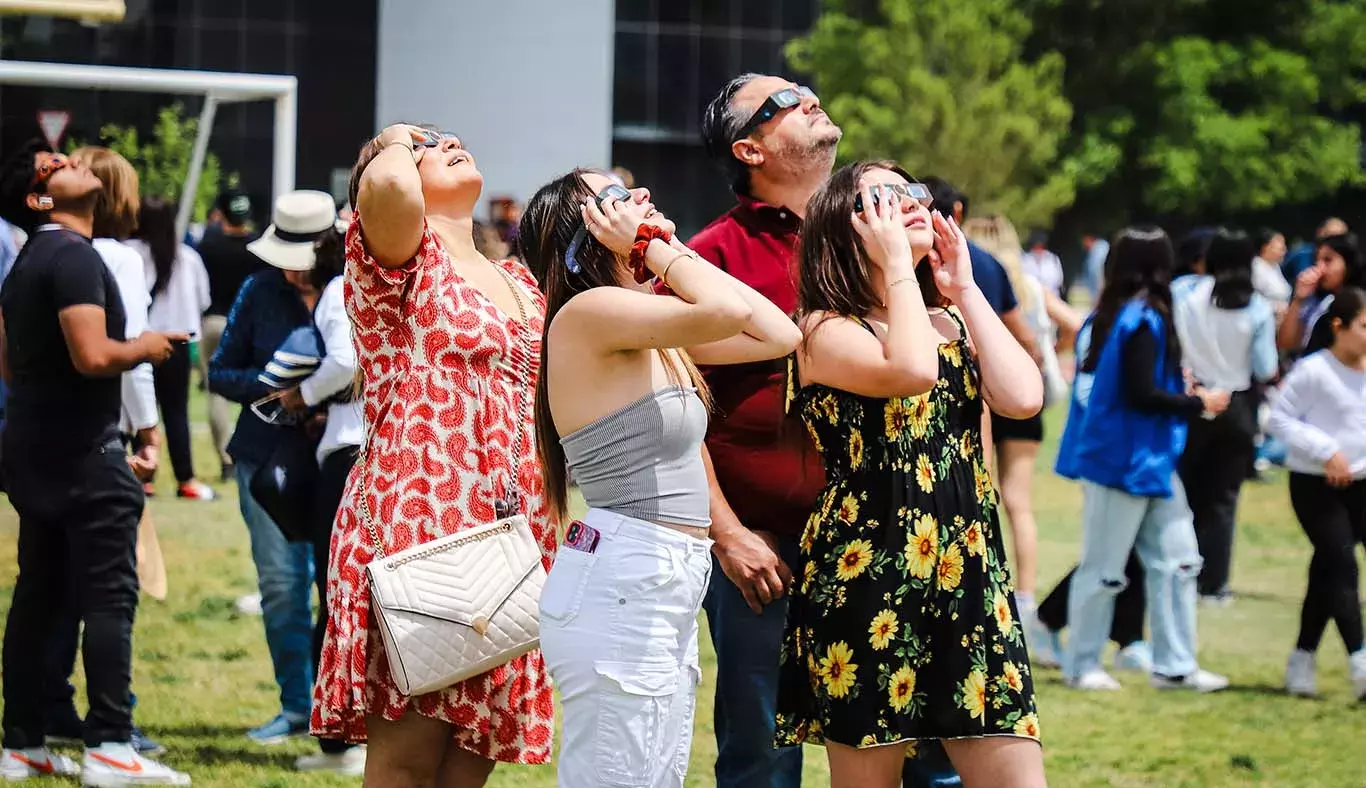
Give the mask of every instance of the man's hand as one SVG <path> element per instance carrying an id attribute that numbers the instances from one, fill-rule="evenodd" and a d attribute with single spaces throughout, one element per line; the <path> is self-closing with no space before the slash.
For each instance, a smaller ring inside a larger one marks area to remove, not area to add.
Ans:
<path id="1" fill-rule="evenodd" d="M 724 573 L 740 590 L 747 603 L 756 615 L 762 614 L 764 607 L 783 596 L 792 583 L 792 573 L 779 556 L 776 539 L 771 533 L 751 531 L 742 527 L 737 527 L 724 534 L 718 535 L 713 549 Z"/>
<path id="2" fill-rule="evenodd" d="M 300 388 L 296 386 L 288 390 L 281 395 L 279 400 L 283 408 L 287 411 L 296 415 L 306 412 L 309 408 L 302 395 Z"/>
<path id="3" fill-rule="evenodd" d="M 139 448 L 134 454 L 129 456 L 128 463 L 134 474 L 140 482 L 150 482 L 154 477 L 159 465 L 160 436 L 156 426 L 137 431 L 137 441 Z"/>

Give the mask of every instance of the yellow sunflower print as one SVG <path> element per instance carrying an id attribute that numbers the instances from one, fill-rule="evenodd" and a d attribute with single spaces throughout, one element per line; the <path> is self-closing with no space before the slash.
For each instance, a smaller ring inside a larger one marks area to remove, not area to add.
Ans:
<path id="1" fill-rule="evenodd" d="M 1023 677 L 1019 668 L 1012 662 L 1005 662 L 1003 669 L 1002 680 L 1005 686 L 1010 690 L 1014 692 L 1019 692 L 1023 690 L 1024 686 Z"/>
<path id="2" fill-rule="evenodd" d="M 964 541 L 967 547 L 968 554 L 976 556 L 985 556 L 986 548 L 985 538 L 983 532 L 983 525 L 979 522 L 973 521 L 968 527 L 964 533 Z"/>
<path id="3" fill-rule="evenodd" d="M 1004 594 L 998 590 L 993 598 L 993 613 L 999 629 L 1003 635 L 1009 635 L 1013 633 L 1015 624 L 1008 600 Z"/>
<path id="4" fill-rule="evenodd" d="M 986 678 L 982 672 L 973 670 L 962 684 L 962 708 L 970 713 L 972 718 L 983 718 L 987 703 L 986 692 Z"/>
<path id="5" fill-rule="evenodd" d="M 950 543 L 940 556 L 937 571 L 937 578 L 938 586 L 941 591 L 952 591 L 959 586 L 963 573 L 964 559 L 958 544 Z"/>
<path id="6" fill-rule="evenodd" d="M 910 704 L 916 688 L 916 673 L 909 665 L 903 664 L 901 668 L 891 675 L 888 684 L 889 703 L 895 711 L 901 712 Z"/>
<path id="7" fill-rule="evenodd" d="M 827 654 L 820 662 L 819 674 L 828 694 L 834 698 L 844 698 L 855 683 L 858 666 L 851 661 L 853 654 L 847 644 L 841 641 L 828 646 Z"/>
<path id="8" fill-rule="evenodd" d="M 917 458 L 916 465 L 916 471 L 915 475 L 917 483 L 921 490 L 926 493 L 932 493 L 935 479 L 934 470 L 929 458 L 927 454 L 922 454 Z"/>
<path id="9" fill-rule="evenodd" d="M 850 465 L 851 469 L 856 470 L 862 466 L 864 461 L 864 445 L 862 434 L 856 431 L 851 434 L 849 444 L 849 449 Z"/>
<path id="10" fill-rule="evenodd" d="M 923 438 L 929 430 L 934 410 L 934 403 L 928 394 L 917 396 L 912 402 L 911 419 L 909 425 L 912 438 Z"/>
<path id="11" fill-rule="evenodd" d="M 859 503 L 858 498 L 851 494 L 846 494 L 842 500 L 838 515 L 839 520 L 847 524 L 852 524 L 857 521 L 859 513 Z"/>
<path id="12" fill-rule="evenodd" d="M 887 439 L 895 441 L 899 440 L 910 423 L 911 413 L 904 398 L 893 398 L 888 400 L 884 407 L 884 428 Z"/>
<path id="13" fill-rule="evenodd" d="M 921 579 L 927 579 L 934 573 L 938 552 L 939 525 L 933 515 L 927 513 L 920 516 L 915 524 L 914 532 L 909 537 L 905 551 L 909 571 L 912 576 Z"/>
<path id="14" fill-rule="evenodd" d="M 955 342 L 946 344 L 941 347 L 943 356 L 947 360 L 956 368 L 961 368 L 963 365 L 963 360 L 959 344 Z"/>
<path id="15" fill-rule="evenodd" d="M 972 374 L 970 370 L 965 370 L 963 374 L 964 376 L 964 382 L 965 394 L 969 399 L 973 399 L 977 397 L 977 389 Z"/>
<path id="16" fill-rule="evenodd" d="M 837 578 L 841 581 L 847 582 L 860 576 L 870 564 L 873 558 L 873 549 L 870 541 L 860 539 L 849 543 L 846 547 L 838 562 L 836 573 Z"/>
<path id="17" fill-rule="evenodd" d="M 899 630 L 899 621 L 895 612 L 885 608 L 875 616 L 869 628 L 871 646 L 876 650 L 883 650 L 887 648 Z"/>
<path id="18" fill-rule="evenodd" d="M 1014 733 L 1021 736 L 1037 739 L 1041 736 L 1038 716 L 1034 713 L 1030 713 L 1021 717 L 1016 723 L 1013 729 Z"/>

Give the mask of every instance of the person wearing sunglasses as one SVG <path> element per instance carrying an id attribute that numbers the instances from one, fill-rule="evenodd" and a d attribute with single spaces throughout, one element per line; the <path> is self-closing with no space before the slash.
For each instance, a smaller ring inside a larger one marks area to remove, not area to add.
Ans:
<path id="1" fill-rule="evenodd" d="M 777 670 L 788 591 L 797 559 L 797 538 L 823 484 L 822 463 L 802 431 L 783 424 L 785 365 L 780 361 L 762 361 L 705 370 L 717 404 L 703 448 L 710 490 L 714 568 L 704 605 L 710 634 L 718 655 L 715 713 L 718 756 L 714 770 L 718 788 L 765 786 L 795 788 L 802 782 L 801 748 L 778 750 L 772 746 Z M 708 154 L 721 167 L 738 202 L 687 242 L 700 256 L 758 292 L 787 315 L 797 306 L 795 251 L 808 199 L 832 171 L 841 134 L 810 90 L 778 76 L 742 73 L 723 86 L 705 109 L 701 132 Z"/>
<path id="2" fill-rule="evenodd" d="M 0 167 L 0 215 L 29 233 L 29 240 L 0 291 L 0 372 L 7 384 L 7 420 L 0 441 L 0 463 L 19 522 L 19 570 L 5 629 L 3 653 L 3 749 L 0 753 L 0 780 L 83 772 L 88 785 L 190 785 L 190 777 L 140 755 L 131 744 L 132 718 L 130 684 L 133 624 L 139 596 L 134 551 L 145 498 L 129 462 L 120 431 L 121 374 L 145 362 L 160 364 L 171 356 L 173 342 L 188 340 L 185 336 L 148 332 L 126 340 L 126 316 L 117 281 L 91 243 L 102 184 L 92 171 L 35 141 L 21 148 Z M 86 750 L 81 763 L 46 749 L 43 710 L 47 648 L 66 621 L 54 604 L 64 602 L 84 623 L 83 657 L 89 707 L 82 731 Z"/>
<path id="3" fill-rule="evenodd" d="M 345 306 L 355 337 L 360 395 L 367 431 L 334 524 L 327 590 L 329 616 L 314 695 L 313 734 L 369 744 L 364 781 L 373 786 L 483 785 L 497 763 L 542 764 L 551 760 L 553 693 L 540 650 L 533 650 L 487 672 L 437 691 L 410 697 L 399 691 L 374 628 L 375 617 L 364 572 L 381 547 L 387 555 L 517 514 L 525 514 L 548 570 L 558 539 L 539 487 L 532 424 L 544 301 L 530 272 L 515 260 L 490 260 L 478 252 L 473 227 L 484 180 L 474 157 L 453 134 L 398 123 L 364 145 L 352 173 L 348 197 L 355 210 L 346 238 Z"/>
<path id="4" fill-rule="evenodd" d="M 528 204 L 519 233 L 525 254 L 548 300 L 535 424 L 545 492 L 553 517 L 568 519 L 570 472 L 589 510 L 569 527 L 541 600 L 541 644 L 563 703 L 563 740 L 559 762 L 560 786 L 619 785 L 682 786 L 689 760 L 695 695 L 700 678 L 697 619 L 712 569 L 708 486 L 701 448 L 712 405 L 709 390 L 694 364 L 723 365 L 777 359 L 793 350 L 800 334 L 786 314 L 759 293 L 704 260 L 674 237 L 676 226 L 656 208 L 646 188 L 627 189 L 599 170 L 574 170 L 540 189 Z M 669 292 L 655 294 L 656 281 Z"/>
<path id="5" fill-rule="evenodd" d="M 868 161 L 842 166 L 810 200 L 801 238 L 798 322 L 805 336 L 790 368 L 789 405 L 805 424 L 824 461 L 827 482 L 799 540 L 800 569 L 789 606 L 780 667 L 775 744 L 825 744 L 833 784 L 888 788 L 900 784 L 909 744 L 940 740 L 967 788 L 1038 788 L 1046 784 L 1029 660 L 1010 584 L 995 495 L 983 450 L 984 408 L 1019 418 L 1039 412 L 1043 397 L 1042 378 L 1028 354 L 1011 336 L 975 283 L 966 239 L 956 222 L 930 210 L 929 190 L 891 161 Z"/>

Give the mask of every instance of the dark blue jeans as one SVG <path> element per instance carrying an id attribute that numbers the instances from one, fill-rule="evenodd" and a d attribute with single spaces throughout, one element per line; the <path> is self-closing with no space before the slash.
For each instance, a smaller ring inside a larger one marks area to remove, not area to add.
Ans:
<path id="1" fill-rule="evenodd" d="M 775 749 L 774 742 L 779 661 L 788 604 L 786 597 L 775 601 L 756 617 L 738 588 L 724 573 L 716 558 L 704 607 L 717 657 L 717 684 L 715 697 L 714 724 L 719 752 L 715 768 L 717 788 L 800 788 L 802 771 L 802 747 Z M 780 542 L 780 556 L 795 573 L 801 571 L 797 541 L 783 538 Z"/>
<path id="2" fill-rule="evenodd" d="M 714 725 L 718 746 L 718 756 L 715 768 L 717 788 L 800 788 L 802 773 L 802 747 L 774 748 L 774 741 L 779 662 L 788 604 L 786 596 L 769 605 L 756 617 L 739 590 L 724 573 L 715 558 L 713 572 L 704 606 L 717 658 L 717 683 L 714 712 Z M 939 745 L 928 742 L 921 745 L 921 757 L 907 761 L 903 776 L 905 788 L 936 788 L 961 784 Z M 779 555 L 794 573 L 800 573 L 801 562 L 796 540 L 779 539 Z"/>

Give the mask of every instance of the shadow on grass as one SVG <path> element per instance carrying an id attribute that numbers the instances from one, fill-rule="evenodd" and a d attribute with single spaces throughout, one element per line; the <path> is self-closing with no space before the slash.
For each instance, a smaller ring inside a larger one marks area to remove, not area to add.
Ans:
<path id="1" fill-rule="evenodd" d="M 178 726 L 152 726 L 147 729 L 150 734 L 163 737 L 177 737 L 189 739 L 241 738 L 243 747 L 255 746 L 246 738 L 247 728 L 241 726 L 197 724 Z"/>
<path id="2" fill-rule="evenodd" d="M 183 763 L 194 764 L 199 768 L 226 765 L 243 765 L 276 769 L 292 773 L 294 763 L 298 756 L 290 753 L 268 753 L 253 749 L 245 748 L 240 749 L 236 748 L 207 745 L 194 748 L 192 758 L 182 758 Z"/>

